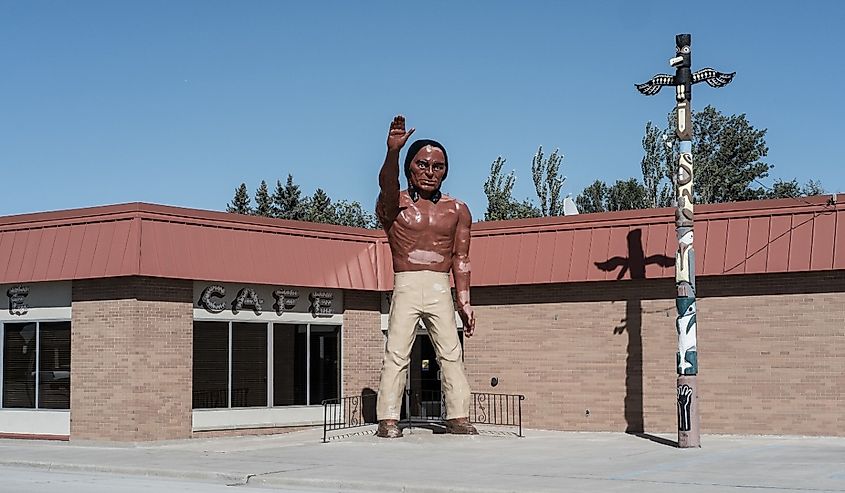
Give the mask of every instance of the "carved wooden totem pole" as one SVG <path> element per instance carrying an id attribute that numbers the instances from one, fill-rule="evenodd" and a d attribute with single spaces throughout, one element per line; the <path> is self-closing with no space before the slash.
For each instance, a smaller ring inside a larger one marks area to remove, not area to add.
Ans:
<path id="1" fill-rule="evenodd" d="M 674 86 L 676 91 L 677 136 L 680 150 L 676 184 L 677 209 L 675 214 L 678 245 L 676 256 L 677 317 L 678 351 L 676 357 L 677 370 L 678 444 L 681 448 L 700 447 L 700 420 L 696 379 L 698 371 L 695 271 L 695 254 L 693 244 L 693 226 L 694 212 L 692 140 L 693 133 L 691 99 L 692 85 L 703 81 L 712 87 L 720 88 L 731 82 L 735 73 L 720 73 L 710 67 L 691 73 L 691 34 L 678 34 L 676 38 L 676 56 L 669 61 L 670 65 L 676 69 L 675 75 L 659 74 L 646 83 L 636 85 L 637 90 L 645 95 L 656 95 L 663 86 Z"/>

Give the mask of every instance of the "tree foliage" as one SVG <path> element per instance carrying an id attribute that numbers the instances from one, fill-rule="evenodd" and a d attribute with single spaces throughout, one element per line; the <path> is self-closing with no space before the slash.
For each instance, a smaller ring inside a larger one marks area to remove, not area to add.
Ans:
<path id="1" fill-rule="evenodd" d="M 266 181 L 262 180 L 256 191 L 255 198 L 256 206 L 254 212 L 255 215 L 267 217 L 272 217 L 272 202 Z"/>
<path id="2" fill-rule="evenodd" d="M 767 190 L 766 198 L 795 198 L 805 196 L 809 196 L 820 195 L 826 193 L 819 180 L 810 180 L 802 187 L 795 178 L 788 181 L 780 179 L 773 184 L 771 189 Z"/>
<path id="3" fill-rule="evenodd" d="M 768 148 L 765 141 L 766 129 L 758 129 L 752 126 L 744 114 L 736 115 L 725 115 L 709 104 L 703 110 L 692 114 L 693 134 L 692 149 L 695 199 L 697 203 L 719 203 L 758 199 L 766 196 L 765 190 L 761 188 L 759 180 L 767 177 L 772 166 L 762 160 L 768 155 Z M 650 122 L 646 124 L 643 142 L 644 156 L 642 160 L 643 181 L 650 204 L 667 207 L 674 192 L 673 181 L 679 157 L 679 142 L 675 133 L 676 115 L 672 111 L 668 117 L 667 129 L 659 129 Z M 669 189 L 665 196 L 662 191 Z"/>
<path id="4" fill-rule="evenodd" d="M 275 218 L 316 222 L 367 228 L 378 228 L 378 223 L 373 214 L 365 211 L 359 202 L 343 200 L 334 202 L 323 189 L 318 188 L 312 196 L 303 196 L 299 185 L 294 183 L 292 175 L 289 174 L 284 185 L 278 179 L 273 194 L 269 193 L 266 181 L 262 181 L 256 191 L 255 197 L 256 207 L 252 208 L 245 183 L 237 188 L 233 201 L 227 205 L 227 211 Z"/>
<path id="5" fill-rule="evenodd" d="M 364 210 L 360 203 L 356 201 L 339 200 L 334 205 L 335 224 L 365 228 L 374 228 L 378 227 L 376 219 L 374 215 Z"/>
<path id="6" fill-rule="evenodd" d="M 607 211 L 605 202 L 608 189 L 607 185 L 602 180 L 597 180 L 588 186 L 577 196 L 575 201 L 580 213 L 592 213 L 603 212 Z"/>
<path id="7" fill-rule="evenodd" d="M 542 216 L 558 216 L 563 215 L 563 200 L 561 196 L 561 190 L 566 177 L 560 176 L 560 167 L 564 158 L 557 149 L 545 159 L 541 145 L 532 159 L 532 176 L 539 203 L 539 209 Z"/>
<path id="8" fill-rule="evenodd" d="M 648 203 L 648 193 L 645 187 L 635 178 L 630 178 L 626 180 L 618 180 L 611 186 L 606 185 L 602 180 L 597 180 L 583 190 L 575 199 L 580 213 L 590 213 L 638 209 L 646 208 Z"/>
<path id="9" fill-rule="evenodd" d="M 502 169 L 507 160 L 499 156 L 492 162 L 490 174 L 484 184 L 484 190 L 488 203 L 484 218 L 486 221 L 516 219 L 530 217 L 538 217 L 542 214 L 527 198 L 521 202 L 515 200 L 512 195 L 513 188 L 516 180 L 514 170 L 504 176 Z"/>
<path id="10" fill-rule="evenodd" d="M 299 185 L 294 184 L 292 175 L 288 174 L 287 180 L 284 187 L 278 179 L 272 198 L 272 216 L 278 218 L 296 220 L 304 220 L 306 215 L 307 203 L 301 196 L 301 191 Z"/>
<path id="11" fill-rule="evenodd" d="M 644 186 L 638 182 L 636 178 L 630 178 L 627 180 L 618 180 L 611 186 L 608 189 L 606 197 L 606 210 L 613 211 L 629 210 L 647 208 L 648 204 L 647 192 Z"/>
<path id="12" fill-rule="evenodd" d="M 665 207 L 670 205 L 674 194 L 674 176 L 671 159 L 666 144 L 666 132 L 655 125 L 650 121 L 645 125 L 645 134 L 642 140 L 642 145 L 645 152 L 641 162 L 641 167 L 647 207 Z"/>
<path id="13" fill-rule="evenodd" d="M 336 216 L 333 204 L 327 193 L 322 188 L 317 188 L 312 196 L 309 200 L 305 220 L 311 222 L 332 224 L 336 222 Z"/>
<path id="14" fill-rule="evenodd" d="M 486 221 L 506 219 L 510 212 L 509 211 L 512 200 L 512 190 L 515 183 L 514 170 L 505 176 L 501 173 L 506 160 L 500 156 L 491 164 L 491 170 L 484 184 L 483 189 L 488 202 L 484 217 Z"/>
<path id="15" fill-rule="evenodd" d="M 227 204 L 227 212 L 241 214 L 252 214 L 252 209 L 250 204 L 251 200 L 245 183 L 241 183 L 235 190 L 235 194 L 231 202 Z"/>
<path id="16" fill-rule="evenodd" d="M 692 114 L 693 132 L 692 150 L 693 158 L 693 187 L 696 203 L 718 203 L 780 197 L 796 197 L 824 192 L 819 181 L 811 181 L 802 188 L 796 181 L 777 180 L 771 189 L 761 183 L 774 167 L 763 160 L 769 154 L 765 138 L 767 130 L 755 128 L 747 119 L 745 114 L 725 115 L 709 104 L 703 110 Z M 676 192 L 675 179 L 679 156 L 679 143 L 675 133 L 676 117 L 675 112 L 670 112 L 667 119 L 667 127 L 662 130 L 648 121 L 642 142 L 644 153 L 641 163 L 648 207 L 670 206 Z"/>

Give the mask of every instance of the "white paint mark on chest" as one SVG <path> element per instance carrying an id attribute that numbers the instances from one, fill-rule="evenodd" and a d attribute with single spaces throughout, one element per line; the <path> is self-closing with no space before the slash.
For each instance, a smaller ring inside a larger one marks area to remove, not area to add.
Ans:
<path id="1" fill-rule="evenodd" d="M 414 250 L 408 254 L 408 261 L 413 264 L 426 265 L 443 262 L 445 257 L 435 252 L 420 250 Z"/>

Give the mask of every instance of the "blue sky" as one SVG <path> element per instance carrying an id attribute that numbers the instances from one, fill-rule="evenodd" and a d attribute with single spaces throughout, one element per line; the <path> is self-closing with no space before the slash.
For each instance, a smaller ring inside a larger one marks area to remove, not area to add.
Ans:
<path id="1" fill-rule="evenodd" d="M 534 197 L 529 164 L 538 145 L 564 152 L 565 192 L 574 196 L 594 179 L 640 178 L 641 140 L 646 120 L 663 122 L 674 104 L 670 90 L 645 98 L 632 88 L 658 72 L 668 72 L 677 32 L 693 33 L 693 69 L 708 66 L 738 73 L 732 84 L 720 90 L 696 85 L 693 108 L 712 104 L 725 113 L 745 113 L 753 125 L 766 129 L 773 178 L 820 179 L 827 191 L 845 191 L 845 170 L 836 143 L 843 136 L 843 99 L 838 89 L 845 75 L 843 26 L 845 2 L 688 2 L 679 4 L 648 2 L 476 2 L 88 1 L 4 1 L 0 1 L 0 165 L 3 187 L 0 215 L 137 201 L 222 210 L 242 180 L 252 193 L 263 178 L 272 184 L 291 173 L 307 194 L 322 186 L 333 199 L 357 200 L 370 209 L 377 193 L 377 173 L 384 156 L 386 131 L 393 114 L 402 113 L 417 130 L 414 137 L 439 139 L 449 151 L 450 173 L 443 190 L 466 201 L 478 220 L 487 206 L 482 187 L 492 161 L 501 154 L 517 175 L 516 198 Z"/>

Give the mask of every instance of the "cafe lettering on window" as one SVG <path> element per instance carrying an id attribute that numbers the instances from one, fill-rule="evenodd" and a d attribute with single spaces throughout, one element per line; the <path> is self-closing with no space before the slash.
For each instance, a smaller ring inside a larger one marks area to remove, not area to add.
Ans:
<path id="1" fill-rule="evenodd" d="M 286 312 L 303 313 L 309 313 L 314 317 L 330 317 L 342 311 L 338 301 L 338 294 L 330 290 L 312 290 L 288 288 L 238 286 L 219 284 L 195 285 L 195 292 L 199 287 L 200 291 L 196 301 L 197 305 L 210 313 L 217 314 L 227 311 L 236 315 L 242 312 L 252 312 L 256 315 L 261 315 L 271 310 L 278 316 L 283 316 Z"/>

